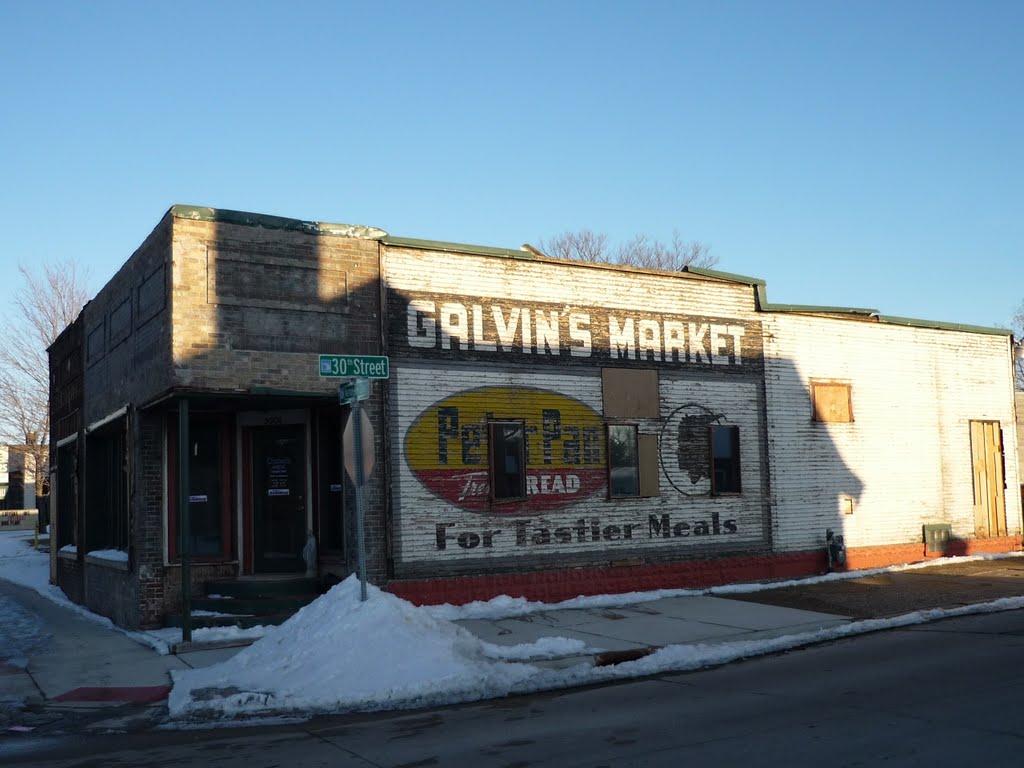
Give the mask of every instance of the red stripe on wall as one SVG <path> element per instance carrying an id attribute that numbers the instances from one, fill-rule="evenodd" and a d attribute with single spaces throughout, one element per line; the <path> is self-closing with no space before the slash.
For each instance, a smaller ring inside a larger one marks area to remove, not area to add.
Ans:
<path id="1" fill-rule="evenodd" d="M 457 605 L 504 595 L 543 602 L 554 603 L 580 596 L 666 589 L 701 588 L 725 584 L 805 577 L 824 573 L 827 566 L 823 549 L 786 554 L 698 560 L 672 563 L 598 567 L 411 580 L 395 580 L 386 585 L 389 592 L 418 605 L 451 603 Z M 848 550 L 845 570 L 859 570 L 925 561 L 941 557 L 925 553 L 924 544 L 901 545 L 857 548 Z M 996 538 L 953 541 L 949 555 L 962 555 L 1019 551 L 1023 548 L 1020 537 L 1000 537 Z"/>

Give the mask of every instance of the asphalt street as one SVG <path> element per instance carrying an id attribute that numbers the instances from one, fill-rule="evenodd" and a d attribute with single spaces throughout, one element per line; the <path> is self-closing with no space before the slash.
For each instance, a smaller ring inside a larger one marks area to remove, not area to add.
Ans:
<path id="1" fill-rule="evenodd" d="M 160 730 L 120 735 L 8 741 L 8 751 L 0 752 L 0 766 L 211 766 L 257 768 L 276 766 L 462 766 L 512 768 L 531 766 L 777 766 L 954 765 L 1017 766 L 1024 741 L 1020 695 L 1024 674 L 1019 660 L 1024 652 L 1024 610 L 953 619 L 859 637 L 689 674 L 670 674 L 624 683 L 433 710 L 322 718 L 303 723 L 224 730 Z"/>

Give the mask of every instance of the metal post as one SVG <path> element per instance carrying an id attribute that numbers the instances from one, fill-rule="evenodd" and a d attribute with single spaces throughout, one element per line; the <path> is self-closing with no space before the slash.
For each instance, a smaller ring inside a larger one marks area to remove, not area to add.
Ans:
<path id="1" fill-rule="evenodd" d="M 178 481 L 178 525 L 180 533 L 180 546 L 179 555 L 181 563 L 182 615 L 182 642 L 191 642 L 192 633 L 191 618 L 191 605 L 189 519 L 190 502 L 189 497 L 190 480 L 189 475 L 190 454 L 189 413 L 189 401 L 183 397 L 179 402 Z"/>
<path id="2" fill-rule="evenodd" d="M 352 403 L 350 416 L 352 420 L 355 466 L 356 518 L 358 554 L 358 574 L 361 590 L 361 600 L 365 602 L 367 598 L 366 579 L 366 565 L 364 525 L 363 494 L 364 475 L 361 430 L 361 409 L 360 404 L 357 400 Z"/>

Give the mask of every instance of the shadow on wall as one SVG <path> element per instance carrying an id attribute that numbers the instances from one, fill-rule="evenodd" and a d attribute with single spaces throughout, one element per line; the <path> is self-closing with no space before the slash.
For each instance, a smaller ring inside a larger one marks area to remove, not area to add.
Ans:
<path id="1" fill-rule="evenodd" d="M 813 387 L 806 383 L 794 361 L 787 359 L 773 359 L 768 367 L 768 387 L 775 402 L 787 403 L 785 413 L 778 406 L 769 419 L 768 441 L 775 465 L 772 493 L 778 518 L 774 523 L 777 549 L 809 548 L 789 543 L 799 542 L 824 551 L 828 531 L 843 537 L 846 546 L 857 546 L 849 538 L 848 523 L 857 511 L 864 489 L 864 482 L 843 457 L 843 444 L 857 440 L 867 442 L 866 427 L 854 419 L 856 394 L 846 383 L 830 383 Z M 876 434 L 869 439 L 873 442 L 885 438 Z"/>
<path id="2" fill-rule="evenodd" d="M 189 309 L 176 315 L 187 319 L 175 328 L 177 357 L 173 362 L 177 381 L 196 392 L 190 398 L 190 454 L 200 459 L 205 435 L 210 459 L 190 471 L 190 496 L 198 500 L 190 508 L 192 552 L 231 559 L 238 536 L 236 508 L 245 506 L 242 534 L 256 561 L 253 567 L 264 572 L 304 570 L 302 557 L 311 517 L 322 557 L 350 570 L 356 562 L 354 516 L 343 513 L 354 508 L 354 487 L 341 468 L 340 436 L 349 410 L 338 405 L 337 380 L 319 378 L 317 354 L 381 354 L 377 241 L 317 233 L 308 225 L 282 220 L 281 228 L 271 229 L 245 224 L 245 213 L 237 221 L 195 222 L 175 290 L 175 301 Z M 251 482 L 238 500 L 231 491 L 216 505 L 220 487 L 236 488 L 235 482 L 222 484 L 213 464 L 233 474 L 236 466 Z M 380 573 L 385 567 L 382 536 L 368 542 L 369 568 Z M 237 425 L 243 429 L 242 456 L 233 456 L 234 439 L 216 440 L 211 430 L 232 434 Z M 287 411 L 308 410 L 312 416 L 308 436 L 289 417 Z M 262 421 L 247 416 L 244 426 L 232 412 L 276 411 Z M 247 390 L 247 398 L 218 398 L 218 392 Z M 313 487 L 293 467 L 310 465 Z M 373 399 L 366 404 L 373 420 L 378 421 Z M 368 482 L 380 483 L 379 467 Z M 231 453 L 226 462 L 217 450 Z M 186 232 L 193 222 L 181 221 Z M 268 493 L 255 493 L 256 484 Z"/>

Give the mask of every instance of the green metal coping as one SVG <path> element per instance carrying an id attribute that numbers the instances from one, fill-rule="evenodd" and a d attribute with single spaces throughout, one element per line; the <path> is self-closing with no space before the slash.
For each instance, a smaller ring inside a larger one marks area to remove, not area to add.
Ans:
<path id="1" fill-rule="evenodd" d="M 768 301 L 766 295 L 766 285 L 762 283 L 756 286 L 756 294 L 758 307 L 763 311 L 770 312 L 791 312 L 821 314 L 836 314 L 862 316 L 880 316 L 879 310 L 871 308 L 831 306 L 823 305 L 775 304 Z"/>
<path id="2" fill-rule="evenodd" d="M 788 304 L 773 304 L 767 301 L 764 283 L 755 286 L 758 308 L 763 312 L 797 313 L 819 315 L 848 315 L 854 318 L 867 318 L 879 323 L 940 330 L 945 330 L 1003 336 L 1012 336 L 1013 332 L 1009 329 L 901 317 L 881 314 L 877 309 L 846 307 Z"/>
<path id="3" fill-rule="evenodd" d="M 531 260 L 536 257 L 528 251 L 448 242 L 398 237 L 388 235 L 381 238 L 381 242 L 387 245 L 417 249 L 502 257 L 518 259 Z"/>
<path id="4" fill-rule="evenodd" d="M 186 219 L 240 225 L 300 232 L 313 235 L 330 235 L 379 240 L 387 236 L 385 231 L 369 226 L 310 221 L 248 212 L 183 205 L 175 205 L 169 210 L 174 217 Z"/>
<path id="5" fill-rule="evenodd" d="M 687 265 L 683 267 L 682 271 L 691 273 L 699 276 L 706 277 L 753 286 L 765 286 L 766 282 L 763 279 L 750 277 L 737 274 L 702 268 Z"/>
<path id="6" fill-rule="evenodd" d="M 1013 330 L 995 327 L 980 326 L 939 321 L 932 321 L 879 314 L 877 320 L 882 323 L 914 327 L 927 328 L 1003 336 L 1013 336 Z"/>

